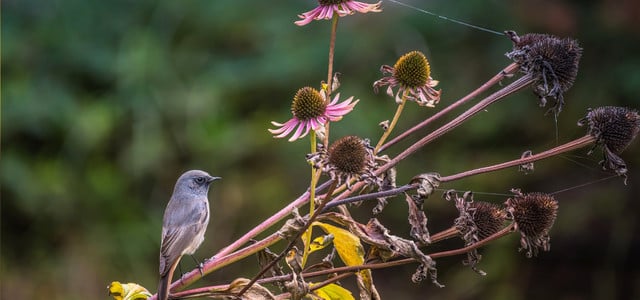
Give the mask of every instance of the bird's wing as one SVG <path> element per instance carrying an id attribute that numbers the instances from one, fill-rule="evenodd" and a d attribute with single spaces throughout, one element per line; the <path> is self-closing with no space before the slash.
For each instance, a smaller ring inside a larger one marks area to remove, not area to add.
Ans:
<path id="1" fill-rule="evenodd" d="M 167 222 L 166 215 L 162 233 L 160 255 L 160 266 L 159 271 L 160 275 L 166 274 L 173 263 L 183 255 L 184 250 L 190 246 L 194 239 L 207 223 L 205 221 L 208 216 L 208 210 L 206 206 L 206 201 L 192 206 L 190 210 L 184 209 L 185 205 L 179 206 L 177 210 L 170 210 L 172 207 L 166 209 L 175 213 L 172 217 L 171 222 Z"/>

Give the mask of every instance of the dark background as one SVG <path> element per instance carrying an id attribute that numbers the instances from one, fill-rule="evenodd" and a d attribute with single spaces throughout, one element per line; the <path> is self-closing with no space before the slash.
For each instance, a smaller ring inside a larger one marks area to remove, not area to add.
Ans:
<path id="1" fill-rule="evenodd" d="M 296 89 L 325 80 L 330 21 L 317 21 L 303 27 L 294 26 L 298 14 L 314 8 L 316 1 L 163 1 L 7 0 L 2 3 L 2 142 L 1 172 L 2 200 L 1 298 L 6 299 L 106 299 L 106 287 L 111 281 L 136 282 L 155 292 L 157 281 L 157 260 L 162 213 L 177 177 L 186 169 L 199 168 L 225 178 L 211 189 L 212 217 L 207 237 L 196 256 L 207 258 L 301 194 L 308 185 L 309 170 L 303 158 L 309 149 L 307 138 L 294 143 L 273 139 L 267 131 L 272 120 L 282 122 L 290 118 L 289 105 Z M 454 18 L 500 31 L 512 28 L 519 33 L 538 32 L 577 38 L 584 50 L 575 86 L 565 95 L 567 104 L 558 121 L 558 142 L 554 123 L 529 90 L 507 99 L 431 144 L 399 165 L 398 184 L 403 184 L 419 172 L 436 171 L 446 175 L 519 157 L 524 150 L 540 151 L 583 135 L 586 130 L 575 125 L 590 106 L 617 105 L 640 109 L 637 98 L 640 85 L 640 4 L 635 1 L 483 1 L 406 1 L 414 5 Z M 512 299 L 640 299 L 639 235 L 640 147 L 637 141 L 622 155 L 629 167 L 628 186 L 617 177 L 559 193 L 560 211 L 551 235 L 552 250 L 530 259 L 517 252 L 519 241 L 515 234 L 486 247 L 480 267 L 489 274 L 482 278 L 460 264 L 462 256 L 438 260 L 440 282 L 447 286 L 441 290 L 427 282 L 416 284 L 409 282 L 416 265 L 374 271 L 374 279 L 383 298 Z M 461 26 L 384 1 L 383 12 L 340 18 L 334 70 L 342 73 L 341 97 L 355 96 L 361 100 L 354 111 L 332 126 L 332 139 L 351 133 L 377 141 L 381 132 L 376 123 L 392 117 L 396 104 L 383 93 L 375 95 L 370 85 L 380 77 L 379 65 L 393 64 L 401 54 L 421 49 L 431 61 L 432 74 L 443 91 L 440 109 L 474 89 L 510 63 L 503 54 L 512 48 L 508 38 Z M 526 176 L 511 169 L 443 185 L 442 189 L 474 190 L 478 199 L 502 204 L 506 197 L 481 193 L 507 193 L 510 188 L 552 193 L 607 177 L 597 166 L 601 151 L 586 157 L 587 148 L 536 163 L 536 172 Z M 432 232 L 447 228 L 457 214 L 451 203 L 441 200 L 438 193 L 425 204 Z M 239 277 L 251 277 L 258 271 L 253 257 L 206 277 L 202 284 L 222 284 Z M 400 198 L 391 202 L 379 218 L 395 234 L 407 236 L 406 203 Z M 435 112 L 409 103 L 395 133 Z M 367 222 L 372 203 L 355 210 L 358 221 Z M 409 144 L 409 140 L 388 150 L 393 156 Z M 451 241 L 432 251 L 460 246 L 459 241 Z M 183 270 L 191 270 L 194 262 L 185 258 Z M 353 279 L 344 283 L 353 288 Z"/>

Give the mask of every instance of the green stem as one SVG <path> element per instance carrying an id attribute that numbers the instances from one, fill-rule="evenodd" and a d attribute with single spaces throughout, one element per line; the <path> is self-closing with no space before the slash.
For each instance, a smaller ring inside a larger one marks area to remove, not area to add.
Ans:
<path id="1" fill-rule="evenodd" d="M 319 176 L 316 176 L 316 171 L 313 165 L 311 167 L 310 197 L 309 200 L 310 205 L 309 214 L 310 216 L 314 214 L 315 208 L 315 191 L 317 183 Z M 310 245 L 311 239 L 311 232 L 312 228 L 310 226 L 306 235 L 307 238 L 304 242 L 304 248 L 302 260 L 302 264 L 303 268 L 306 263 L 308 256 L 309 252 L 308 245 Z M 316 151 L 317 140 L 315 131 L 312 130 L 310 133 L 311 149 L 311 153 L 315 153 Z"/>
<path id="2" fill-rule="evenodd" d="M 377 154 L 380 148 L 384 143 L 386 139 L 387 139 L 397 123 L 401 114 L 406 103 L 406 96 L 407 92 L 405 91 L 402 95 L 401 102 L 396 111 L 391 123 L 387 129 L 385 131 L 383 135 L 376 146 L 373 154 Z"/>

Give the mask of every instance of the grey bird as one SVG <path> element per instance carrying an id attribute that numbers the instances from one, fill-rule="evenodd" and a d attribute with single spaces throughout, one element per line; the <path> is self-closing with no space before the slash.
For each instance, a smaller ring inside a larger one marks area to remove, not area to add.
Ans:
<path id="1" fill-rule="evenodd" d="M 190 170 L 181 175 L 177 181 L 172 195 L 168 203 L 164 213 L 161 240 L 159 272 L 160 276 L 158 291 L 158 299 L 163 300 L 169 299 L 169 288 L 174 271 L 183 255 L 192 255 L 202 243 L 209 220 L 209 211 L 208 192 L 211 182 L 221 178 L 211 176 L 206 172 L 198 170 Z"/>

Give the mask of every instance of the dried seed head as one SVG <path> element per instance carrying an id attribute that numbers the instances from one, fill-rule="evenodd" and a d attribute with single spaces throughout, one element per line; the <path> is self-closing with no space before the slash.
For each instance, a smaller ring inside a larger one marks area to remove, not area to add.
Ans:
<path id="1" fill-rule="evenodd" d="M 447 201 L 455 200 L 455 205 L 459 212 L 459 217 L 455 219 L 454 224 L 461 237 L 464 241 L 466 246 L 472 245 L 492 235 L 502 229 L 507 216 L 505 211 L 493 204 L 481 201 L 477 202 L 473 200 L 473 193 L 469 190 L 461 196 L 454 190 L 449 190 L 442 195 Z M 481 275 L 486 275 L 485 272 L 477 268 L 482 256 L 478 253 L 478 249 L 473 249 L 467 252 L 467 257 L 462 263 L 471 267 L 471 269 Z"/>
<path id="2" fill-rule="evenodd" d="M 580 126 L 587 124 L 589 125 L 589 134 L 596 138 L 598 143 L 609 148 L 610 151 L 616 154 L 621 154 L 631 142 L 638 134 L 640 130 L 640 116 L 637 111 L 622 107 L 605 106 L 589 110 L 586 117 L 579 121 Z"/>
<path id="3" fill-rule="evenodd" d="M 498 206 L 491 203 L 480 201 L 475 201 L 470 204 L 470 209 L 473 220 L 477 227 L 477 235 L 479 240 L 482 240 L 492 235 L 500 230 L 504 227 L 504 222 L 506 219 L 506 212 Z"/>
<path id="4" fill-rule="evenodd" d="M 579 63 L 583 49 L 578 45 L 577 41 L 569 38 L 562 39 L 546 34 L 526 34 L 518 37 L 514 31 L 507 31 L 506 34 L 510 37 L 513 42 L 513 50 L 505 55 L 520 65 L 521 71 L 531 76 L 536 80 L 534 84 L 534 91 L 541 100 L 541 106 L 545 106 L 547 95 L 552 97 L 557 101 L 553 109 L 556 114 L 560 112 L 564 103 L 562 94 L 572 86 L 577 75 Z"/>
<path id="5" fill-rule="evenodd" d="M 368 184 L 374 185 L 378 187 L 382 186 L 382 178 L 373 174 L 378 165 L 376 162 L 377 157 L 373 153 L 373 147 L 370 147 L 368 139 L 362 139 L 356 136 L 346 136 L 336 141 L 327 149 L 320 144 L 317 152 L 308 154 L 306 158 L 315 168 L 320 169 L 330 175 L 331 179 L 336 180 L 338 184 L 347 183 L 347 187 L 351 188 L 352 180 L 363 180 Z"/>
<path id="6" fill-rule="evenodd" d="M 549 232 L 554 223 L 557 215 L 558 203 L 552 195 L 541 193 L 535 193 L 523 194 L 516 190 L 516 195 L 505 202 L 506 209 L 515 222 L 516 228 L 521 234 L 521 243 L 522 249 L 527 249 L 527 256 L 530 257 L 537 254 L 539 246 L 545 251 L 550 250 L 549 236 Z"/>
<path id="7" fill-rule="evenodd" d="M 322 116 L 324 114 L 327 107 L 327 103 L 318 90 L 310 87 L 306 87 L 299 89 L 293 99 L 291 109 L 292 113 L 297 119 L 302 120 L 308 120 Z"/>
<path id="8" fill-rule="evenodd" d="M 358 174 L 363 172 L 367 163 L 367 159 L 368 153 L 362 140 L 356 136 L 346 136 L 334 142 L 329 148 L 328 155 L 329 163 L 333 165 L 338 171 L 349 174 Z"/>
<path id="9" fill-rule="evenodd" d="M 430 78 L 430 67 L 428 61 L 424 55 L 424 54 L 418 51 L 412 51 L 405 54 L 399 58 L 394 66 L 394 72 L 393 76 L 401 83 L 401 85 L 407 88 L 416 88 L 424 86 Z"/>
<path id="10" fill-rule="evenodd" d="M 597 144 L 602 146 L 604 158 L 600 163 L 604 169 L 609 169 L 614 171 L 619 175 L 624 176 L 626 185 L 626 177 L 627 169 L 626 164 L 623 159 L 619 156 L 637 135 L 640 130 L 640 116 L 637 111 L 626 108 L 608 106 L 589 110 L 586 117 L 577 122 L 579 126 L 589 124 L 589 134 L 593 136 L 596 140 Z"/>

